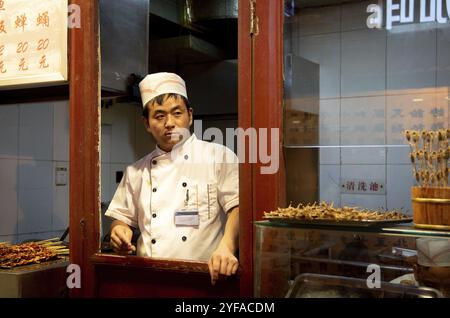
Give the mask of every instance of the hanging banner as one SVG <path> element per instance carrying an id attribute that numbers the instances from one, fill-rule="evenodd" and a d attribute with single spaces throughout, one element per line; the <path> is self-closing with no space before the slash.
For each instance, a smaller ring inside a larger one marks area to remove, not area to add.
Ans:
<path id="1" fill-rule="evenodd" d="M 0 0 L 0 89 L 24 85 L 29 86 L 39 86 L 39 84 L 49 84 L 67 81 L 67 66 L 68 0 Z"/>

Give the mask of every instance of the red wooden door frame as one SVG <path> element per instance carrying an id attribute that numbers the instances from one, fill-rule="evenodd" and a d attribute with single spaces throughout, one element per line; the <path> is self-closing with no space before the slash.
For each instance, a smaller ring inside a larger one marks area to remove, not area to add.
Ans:
<path id="1" fill-rule="evenodd" d="M 81 268 L 81 289 L 71 289 L 71 297 L 94 297 L 95 285 L 95 273 L 90 258 L 99 249 L 99 226 L 100 196 L 99 127 L 100 96 L 99 59 L 99 7 L 98 0 L 72 0 L 71 4 L 79 5 L 81 14 L 81 28 L 71 28 L 70 33 L 70 168 L 70 193 L 69 197 L 70 215 L 70 260 L 72 264 L 78 264 Z"/>
<path id="2" fill-rule="evenodd" d="M 277 149 L 270 149 L 270 141 L 266 141 L 269 153 L 278 152 L 279 162 L 279 170 L 274 174 L 261 174 L 261 164 L 244 162 L 240 166 L 240 262 L 242 267 L 241 284 L 241 297 L 253 297 L 253 287 L 254 269 L 253 265 L 255 245 L 253 221 L 262 219 L 263 211 L 268 211 L 284 205 L 286 200 L 285 189 L 285 167 L 282 144 L 283 136 L 283 23 L 284 1 L 278 0 L 257 0 L 253 2 L 258 23 L 258 33 L 250 35 L 250 0 L 239 0 L 239 23 L 238 83 L 239 127 L 246 129 L 252 127 L 259 129 L 264 128 L 269 130 L 273 128 L 279 128 L 279 140 Z M 246 147 L 246 158 L 248 158 L 248 147 Z"/>

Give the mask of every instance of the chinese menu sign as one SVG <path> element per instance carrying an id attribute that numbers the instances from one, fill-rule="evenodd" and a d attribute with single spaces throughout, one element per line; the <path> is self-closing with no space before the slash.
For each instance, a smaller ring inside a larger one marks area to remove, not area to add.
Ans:
<path id="1" fill-rule="evenodd" d="M 68 0 L 0 0 L 0 87 L 45 83 L 67 81 L 67 16 Z"/>

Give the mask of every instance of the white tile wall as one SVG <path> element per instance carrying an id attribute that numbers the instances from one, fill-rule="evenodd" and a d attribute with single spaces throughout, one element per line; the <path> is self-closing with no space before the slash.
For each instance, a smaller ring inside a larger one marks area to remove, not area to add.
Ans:
<path id="1" fill-rule="evenodd" d="M 15 159 L 9 162 L 4 160 L 0 160 L 0 171 L 2 175 L 0 182 L 0 199 L 3 206 L 0 222 L 0 235 L 15 234 L 19 232 L 20 236 L 14 236 L 15 242 L 25 238 L 24 234 L 33 233 L 49 233 L 53 230 L 60 230 L 67 227 L 69 214 L 68 203 L 68 185 L 64 187 L 55 187 L 54 172 L 56 166 L 68 167 L 69 153 L 69 101 L 57 101 L 37 103 L 0 106 L 0 133 L 7 138 L 1 138 L 0 147 L 0 153 L 12 154 Z M 7 187 L 2 186 L 6 181 Z"/>
<path id="2" fill-rule="evenodd" d="M 111 157 L 112 129 L 112 125 L 108 124 L 102 124 L 101 127 L 101 162 L 104 163 L 110 163 L 111 161 Z"/>
<path id="3" fill-rule="evenodd" d="M 344 4 L 343 3 L 341 11 L 342 13 L 342 25 L 341 27 L 342 31 L 348 31 L 360 29 L 366 30 L 367 26 L 366 22 L 368 17 L 368 13 L 366 11 L 368 5 L 374 3 L 378 2 L 375 0 L 369 1 L 361 1 Z"/>
<path id="4" fill-rule="evenodd" d="M 106 124 L 102 124 L 101 127 L 101 201 L 105 202 L 110 200 L 112 196 L 110 192 L 110 163 L 111 161 L 112 125 Z"/>
<path id="5" fill-rule="evenodd" d="M 386 195 L 374 195 L 354 194 L 341 194 L 341 206 L 350 206 L 361 207 L 369 209 L 386 209 Z"/>
<path id="6" fill-rule="evenodd" d="M 409 164 L 410 162 L 409 156 L 410 150 L 409 144 L 407 147 L 400 147 L 402 146 L 396 147 L 388 147 L 387 150 L 387 164 Z M 406 146 L 406 141 L 404 143 Z"/>
<path id="7" fill-rule="evenodd" d="M 17 182 L 18 184 L 17 175 L 18 163 L 17 159 L 0 159 L 0 200 L 2 204 L 0 211 L 0 235 L 8 235 L 17 234 L 17 222 L 18 218 L 17 211 Z"/>
<path id="8" fill-rule="evenodd" d="M 45 240 L 48 239 L 58 237 L 54 232 L 49 232 L 34 232 L 23 234 L 18 235 L 17 241 L 19 242 L 17 243 L 23 243 L 29 241 Z"/>
<path id="9" fill-rule="evenodd" d="M 385 165 L 341 165 L 341 178 L 346 179 L 369 179 L 384 180 L 386 179 L 385 172 Z"/>
<path id="10" fill-rule="evenodd" d="M 340 186 L 339 188 L 340 180 L 340 165 L 320 165 L 320 201 L 334 202 L 335 207 L 340 205 Z"/>
<path id="11" fill-rule="evenodd" d="M 385 96 L 375 96 L 377 97 L 343 98 L 341 101 L 341 145 L 385 145 Z"/>
<path id="12" fill-rule="evenodd" d="M 341 151 L 340 147 L 325 147 L 328 146 L 339 146 L 340 144 L 339 132 L 340 126 L 340 99 L 320 99 L 319 118 L 319 132 L 320 146 L 326 146 L 320 149 L 320 164 L 340 164 L 340 155 Z"/>
<path id="13" fill-rule="evenodd" d="M 130 163 L 135 161 L 135 110 L 136 106 L 128 104 L 115 104 L 107 109 L 102 109 L 102 124 L 108 124 L 112 125 L 111 161 L 115 163 Z"/>
<path id="14" fill-rule="evenodd" d="M 388 33 L 387 48 L 387 89 L 392 90 L 399 90 L 435 87 L 436 83 L 436 30 L 430 25 L 407 24 L 409 25 L 398 25 L 395 30 Z"/>
<path id="15" fill-rule="evenodd" d="M 340 140 L 339 139 L 340 119 L 341 103 L 340 99 L 321 99 L 320 102 L 319 115 L 319 119 L 320 145 L 339 145 Z"/>
<path id="16" fill-rule="evenodd" d="M 414 184 L 414 179 L 412 175 L 412 169 L 411 165 L 387 165 L 387 182 L 386 187 L 387 193 L 387 209 L 396 209 L 405 208 L 404 212 L 409 211 L 409 214 L 412 215 L 411 200 L 411 193 L 410 195 L 411 188 Z"/>
<path id="17" fill-rule="evenodd" d="M 53 160 L 69 162 L 69 142 L 70 126 L 69 101 L 58 101 L 53 103 Z"/>
<path id="18" fill-rule="evenodd" d="M 293 19 L 293 37 L 301 36 L 322 34 L 327 33 L 340 32 L 341 10 L 340 6 L 328 6 L 330 7 L 310 8 L 302 9 Z"/>
<path id="19" fill-rule="evenodd" d="M 52 231 L 53 197 L 53 161 L 19 160 L 18 175 L 19 182 L 18 185 L 18 230 L 19 234 L 34 232 Z"/>
<path id="20" fill-rule="evenodd" d="M 18 145 L 19 123 L 19 105 L 0 105 L 0 158 L 18 158 Z"/>
<path id="21" fill-rule="evenodd" d="M 50 103 L 33 103 L 31 104 L 22 104 L 19 106 L 20 110 L 19 121 L 19 156 L 24 159 L 45 160 L 53 160 L 53 105 Z"/>
<path id="22" fill-rule="evenodd" d="M 437 80 L 437 86 L 440 87 L 446 86 L 450 86 L 450 57 L 449 59 L 450 53 L 450 24 L 441 24 L 437 30 L 437 65 L 438 69 Z"/>
<path id="23" fill-rule="evenodd" d="M 340 51 L 340 33 L 333 33 L 324 35 L 310 36 L 298 38 L 294 38 L 297 55 L 298 55 L 320 65 L 320 98 L 336 98 L 340 97 Z"/>
<path id="24" fill-rule="evenodd" d="M 381 30 L 361 30 L 342 33 L 342 44 L 341 87 L 341 93 L 342 97 L 357 96 L 384 95 L 386 87 L 386 57 L 385 53 L 386 47 L 386 31 Z"/>
<path id="25" fill-rule="evenodd" d="M 336 164 L 340 164 L 341 160 L 341 148 L 339 147 L 329 147 L 325 146 L 320 148 L 319 152 L 319 156 L 320 164 L 323 165 Z"/>
<path id="26" fill-rule="evenodd" d="M 364 147 L 343 147 L 341 151 L 342 160 L 342 164 L 385 164 L 386 160 L 386 147 L 372 147 L 368 148 Z"/>
<path id="27" fill-rule="evenodd" d="M 109 163 L 101 163 L 101 201 L 104 202 L 110 201 L 112 197 L 113 193 L 111 193 L 111 164 Z"/>

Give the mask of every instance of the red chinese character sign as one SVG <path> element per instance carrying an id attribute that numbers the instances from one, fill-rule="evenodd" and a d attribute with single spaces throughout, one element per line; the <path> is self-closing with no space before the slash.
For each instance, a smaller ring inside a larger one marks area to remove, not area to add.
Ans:
<path id="1" fill-rule="evenodd" d="M 21 0 L 0 0 L 0 88 L 7 88 L 21 85 L 32 86 L 37 86 L 42 83 L 52 83 L 63 82 L 67 80 L 67 46 L 68 24 L 67 16 L 68 8 L 68 0 L 41 0 L 37 1 Z"/>

